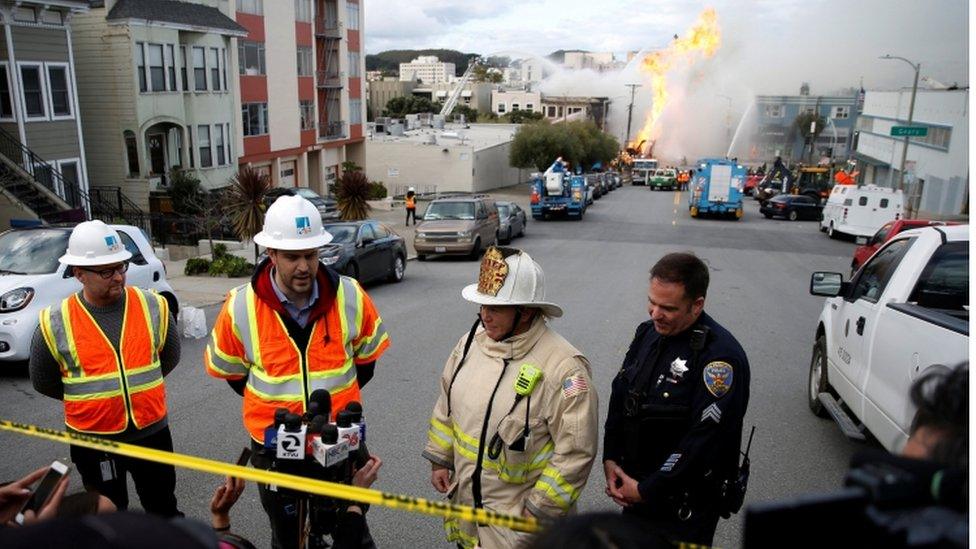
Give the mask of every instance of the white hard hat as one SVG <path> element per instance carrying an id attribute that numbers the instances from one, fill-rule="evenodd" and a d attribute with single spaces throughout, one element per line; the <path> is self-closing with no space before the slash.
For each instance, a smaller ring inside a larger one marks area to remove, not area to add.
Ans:
<path id="1" fill-rule="evenodd" d="M 541 267 L 526 253 L 513 248 L 501 248 L 492 246 L 485 253 L 481 263 L 478 283 L 466 286 L 462 291 L 462 296 L 465 300 L 482 305 L 497 306 L 525 306 L 538 307 L 549 317 L 561 317 L 563 313 L 562 307 L 545 301 L 545 278 Z"/>
<path id="2" fill-rule="evenodd" d="M 408 192 L 415 192 L 415 188 L 411 186 L 412 187 L 408 187 Z"/>
<path id="3" fill-rule="evenodd" d="M 72 266 L 96 266 L 112 264 L 129 260 L 133 256 L 124 246 L 119 235 L 115 230 L 99 220 L 93 220 L 80 223 L 72 230 L 68 243 L 66 253 L 58 259 L 61 264 Z"/>
<path id="4" fill-rule="evenodd" d="M 318 248 L 330 242 L 333 238 L 331 234 L 324 230 L 319 211 L 310 201 L 300 196 L 282 195 L 268 209 L 265 215 L 263 229 L 254 238 L 254 242 L 264 247 L 280 250 L 305 250 Z"/>

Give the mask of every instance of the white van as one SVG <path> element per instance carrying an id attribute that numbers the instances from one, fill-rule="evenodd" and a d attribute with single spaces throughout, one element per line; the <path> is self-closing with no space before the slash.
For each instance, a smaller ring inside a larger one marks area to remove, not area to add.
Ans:
<path id="1" fill-rule="evenodd" d="M 834 238 L 840 233 L 855 236 L 871 236 L 887 222 L 900 219 L 903 215 L 903 191 L 870 185 L 858 187 L 851 185 L 835 185 L 824 207 L 820 226 L 821 232 L 827 232 L 829 237 Z"/>

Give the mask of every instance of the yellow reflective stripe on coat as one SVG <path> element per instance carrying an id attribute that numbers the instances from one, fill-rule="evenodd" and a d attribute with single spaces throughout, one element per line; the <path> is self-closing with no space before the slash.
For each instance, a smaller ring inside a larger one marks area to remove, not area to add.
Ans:
<path id="1" fill-rule="evenodd" d="M 184 454 L 154 449 L 110 440 L 95 436 L 44 428 L 0 419 L 0 430 L 54 441 L 135 458 L 213 474 L 223 477 L 228 476 L 268 484 L 312 494 L 441 517 L 447 520 L 459 520 L 486 525 L 493 525 L 518 531 L 532 533 L 540 530 L 539 522 L 535 518 L 504 514 L 483 509 L 363 488 L 231 464 Z"/>
<path id="2" fill-rule="evenodd" d="M 444 524 L 448 542 L 454 542 L 460 547 L 464 549 L 472 549 L 478 545 L 478 538 L 470 535 L 462 530 L 457 519 L 445 519 Z"/>
<path id="3" fill-rule="evenodd" d="M 510 464 L 505 461 L 504 452 L 500 454 L 498 459 L 493 460 L 485 454 L 482 465 L 486 470 L 494 471 L 502 481 L 512 484 L 520 484 L 525 483 L 532 472 L 545 468 L 554 451 L 554 443 L 550 441 L 539 449 L 529 462 L 521 464 Z M 470 461 L 477 461 L 479 441 L 463 432 L 455 421 L 453 422 L 454 450 Z"/>
<path id="4" fill-rule="evenodd" d="M 446 425 L 435 418 L 432 417 L 430 421 L 431 426 L 428 430 L 428 439 L 445 450 L 453 448 L 453 437 L 450 429 Z"/>
<path id="5" fill-rule="evenodd" d="M 535 488 L 544 492 L 547 496 L 564 510 L 568 510 L 579 497 L 580 491 L 576 489 L 564 479 L 558 470 L 552 467 L 546 467 L 543 471 L 542 475 L 535 484 Z"/>

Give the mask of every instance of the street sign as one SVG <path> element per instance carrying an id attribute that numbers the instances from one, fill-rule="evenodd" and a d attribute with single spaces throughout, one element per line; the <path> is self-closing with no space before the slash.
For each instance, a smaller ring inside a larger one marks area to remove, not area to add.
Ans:
<path id="1" fill-rule="evenodd" d="M 889 134 L 894 137 L 926 137 L 928 132 L 928 127 L 912 126 L 893 126 Z"/>

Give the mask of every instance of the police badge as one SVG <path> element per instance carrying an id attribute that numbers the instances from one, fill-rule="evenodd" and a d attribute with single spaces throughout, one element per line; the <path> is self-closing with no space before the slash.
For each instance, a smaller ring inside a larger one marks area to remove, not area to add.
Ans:
<path id="1" fill-rule="evenodd" d="M 723 396 L 730 390 L 733 380 L 733 369 L 731 365 L 725 362 L 719 361 L 707 363 L 703 371 L 704 382 L 708 391 L 715 397 L 719 398 Z"/>
<path id="2" fill-rule="evenodd" d="M 508 274 L 509 270 L 508 266 L 500 250 L 496 247 L 492 246 L 485 252 L 481 264 L 477 292 L 495 297 L 502 287 Z"/>

